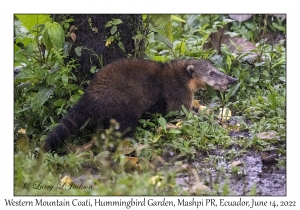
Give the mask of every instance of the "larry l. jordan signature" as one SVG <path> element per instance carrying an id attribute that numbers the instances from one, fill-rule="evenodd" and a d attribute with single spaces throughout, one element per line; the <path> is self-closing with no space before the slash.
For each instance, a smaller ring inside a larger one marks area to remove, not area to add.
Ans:
<path id="1" fill-rule="evenodd" d="M 60 189 L 60 190 L 64 190 L 68 191 L 72 189 L 92 189 L 92 186 L 90 185 L 86 185 L 82 183 L 80 185 L 76 184 L 73 182 L 69 183 L 60 181 L 55 185 L 48 185 L 44 184 L 40 181 L 35 181 L 31 184 L 32 183 L 24 183 L 24 188 L 30 188 L 30 187 L 37 190 L 48 190 L 49 192 L 53 190 L 53 188 Z"/>

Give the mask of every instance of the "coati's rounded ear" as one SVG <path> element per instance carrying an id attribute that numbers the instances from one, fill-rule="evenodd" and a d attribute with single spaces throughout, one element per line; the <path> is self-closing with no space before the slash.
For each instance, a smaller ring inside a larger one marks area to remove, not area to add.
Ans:
<path id="1" fill-rule="evenodd" d="M 190 76 L 193 77 L 194 67 L 195 69 L 194 65 L 189 65 L 188 67 L 187 65 L 187 70 Z"/>

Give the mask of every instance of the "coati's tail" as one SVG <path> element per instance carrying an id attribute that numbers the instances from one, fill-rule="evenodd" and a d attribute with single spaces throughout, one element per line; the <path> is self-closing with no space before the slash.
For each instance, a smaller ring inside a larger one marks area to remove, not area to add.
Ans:
<path id="1" fill-rule="evenodd" d="M 67 114 L 47 137 L 43 146 L 44 151 L 55 151 L 57 148 L 62 146 L 65 140 L 66 139 L 71 135 L 76 133 L 84 124 L 88 119 L 90 115 L 87 108 L 90 108 L 82 103 L 83 100 L 79 100 L 79 102 L 70 109 Z"/>

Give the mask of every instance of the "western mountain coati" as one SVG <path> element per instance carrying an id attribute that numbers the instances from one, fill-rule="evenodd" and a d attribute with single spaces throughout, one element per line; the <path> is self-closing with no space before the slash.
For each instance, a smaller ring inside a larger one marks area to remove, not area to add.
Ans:
<path id="1" fill-rule="evenodd" d="M 176 60 L 165 63 L 161 63 L 148 60 L 134 58 L 130 59 L 124 58 L 111 63 L 105 66 L 97 72 L 82 96 L 77 103 L 68 111 L 66 115 L 48 136 L 45 141 L 44 148 L 45 151 L 55 151 L 58 147 L 62 146 L 64 142 L 70 135 L 74 134 L 89 120 L 93 122 L 102 122 L 108 126 L 110 119 L 115 119 L 120 125 L 120 132 L 128 128 L 131 130 L 125 136 L 132 136 L 138 121 L 142 114 L 146 112 L 167 114 L 169 111 L 180 110 L 183 105 L 190 110 L 195 90 L 206 87 L 205 84 L 211 86 L 215 89 L 220 89 L 225 90 L 228 84 L 236 83 L 237 79 L 226 75 L 219 71 L 207 60 L 189 59 Z"/>

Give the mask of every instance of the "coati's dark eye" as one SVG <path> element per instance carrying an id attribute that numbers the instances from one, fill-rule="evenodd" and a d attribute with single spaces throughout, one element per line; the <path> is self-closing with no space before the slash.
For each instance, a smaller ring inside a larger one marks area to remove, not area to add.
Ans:
<path id="1" fill-rule="evenodd" d="M 213 77 L 215 74 L 216 73 L 212 71 L 210 72 L 209 73 L 209 77 Z"/>

